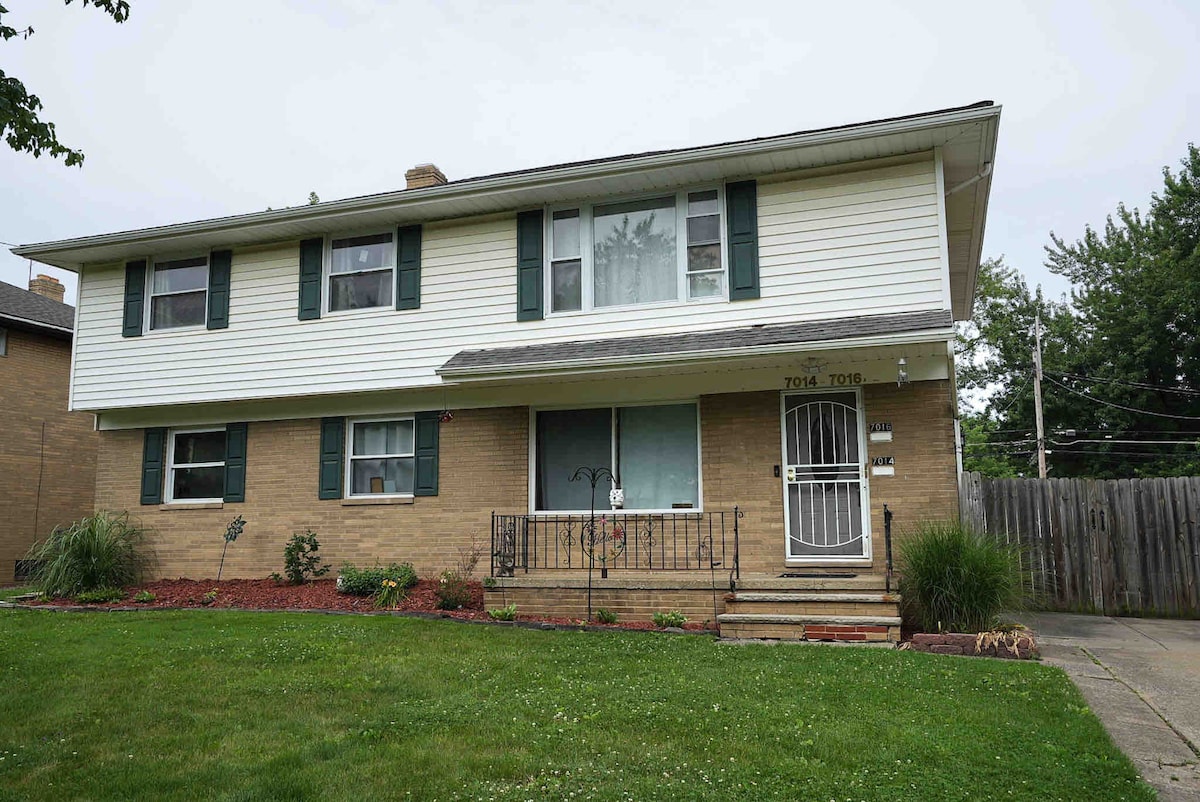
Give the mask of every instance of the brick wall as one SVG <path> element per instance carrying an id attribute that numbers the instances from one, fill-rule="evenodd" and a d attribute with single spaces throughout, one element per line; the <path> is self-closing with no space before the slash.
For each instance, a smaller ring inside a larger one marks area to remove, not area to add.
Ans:
<path id="1" fill-rule="evenodd" d="M 0 584 L 12 582 L 15 561 L 23 558 L 32 544 L 50 533 L 55 526 L 81 518 L 92 511 L 97 440 L 91 413 L 67 413 L 71 344 L 66 340 L 8 328 L 6 356 L 0 356 L 0 508 Z M 44 446 L 42 438 L 42 423 L 46 424 Z"/>
<path id="2" fill-rule="evenodd" d="M 404 505 L 346 506 L 339 500 L 316 499 L 319 420 L 311 419 L 249 424 L 247 502 L 214 509 L 143 508 L 138 504 L 142 430 L 102 433 L 96 505 L 108 509 L 129 509 L 155 530 L 160 576 L 214 577 L 226 523 L 240 513 L 248 520 L 245 536 L 230 548 L 225 570 L 227 576 L 262 576 L 281 569 L 281 549 L 291 533 L 312 527 L 320 537 L 323 555 L 330 563 L 411 560 L 425 577 L 451 565 L 474 533 L 484 548 L 480 576 L 487 571 L 491 511 L 525 512 L 528 498 L 528 409 L 514 408 L 455 411 L 455 419 L 441 428 L 440 495 Z M 741 506 L 741 574 L 776 574 L 785 571 L 782 481 L 773 474 L 780 462 L 780 396 L 778 391 L 702 396 L 700 403 L 705 510 L 716 511 Z M 905 388 L 874 384 L 865 390 L 867 420 L 892 422 L 894 442 L 870 445 L 869 454 L 896 457 L 896 476 L 870 479 L 875 570 L 882 569 L 884 548 L 882 505 L 887 502 L 897 515 L 897 532 L 923 518 L 953 517 L 958 510 L 952 412 L 948 382 L 918 382 Z"/>
<path id="3" fill-rule="evenodd" d="M 491 510 L 522 510 L 526 504 L 528 411 L 524 408 L 455 411 L 454 420 L 441 426 L 439 496 L 416 498 L 412 504 L 344 505 L 342 501 L 316 498 L 320 424 L 317 419 L 249 423 L 248 433 L 246 501 L 197 510 L 139 505 L 143 430 L 102 432 L 96 502 L 99 508 L 127 509 L 152 529 L 158 576 L 202 578 L 216 577 L 226 524 L 240 513 L 247 521 L 244 535 L 228 548 L 223 577 L 263 577 L 282 568 L 282 549 L 291 534 L 310 528 L 317 532 L 321 545 L 320 556 L 336 568 L 341 562 L 411 561 L 424 577 L 454 565 L 459 549 L 468 547 L 474 534 L 483 548 L 480 575 L 488 573 Z"/>

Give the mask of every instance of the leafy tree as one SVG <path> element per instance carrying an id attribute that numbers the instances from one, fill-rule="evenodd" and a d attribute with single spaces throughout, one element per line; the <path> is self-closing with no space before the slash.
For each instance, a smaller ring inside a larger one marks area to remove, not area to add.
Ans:
<path id="1" fill-rule="evenodd" d="M 59 142 L 54 124 L 42 120 L 39 115 L 43 108 L 41 100 L 35 95 L 29 94 L 23 83 L 0 69 L 0 133 L 9 147 L 18 152 L 27 152 L 38 158 L 44 151 L 54 158 L 63 157 L 66 166 L 81 166 L 85 155 L 80 151 L 66 147 Z M 123 23 L 128 17 L 131 8 L 126 0 L 80 0 L 83 6 L 94 6 L 104 11 L 118 23 Z M 33 27 L 17 29 L 3 23 L 3 15 L 9 13 L 7 8 L 0 4 L 0 40 L 7 41 L 16 37 L 27 39 L 34 34 Z M 74 0 L 65 0 L 69 6 Z"/>
<path id="2" fill-rule="evenodd" d="M 318 195 L 315 191 L 310 191 L 308 199 L 308 205 L 316 205 L 320 203 L 320 199 Z"/>

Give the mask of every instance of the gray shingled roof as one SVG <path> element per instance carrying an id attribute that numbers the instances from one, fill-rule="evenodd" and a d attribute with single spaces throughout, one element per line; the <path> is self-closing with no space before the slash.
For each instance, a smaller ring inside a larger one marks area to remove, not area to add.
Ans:
<path id="1" fill-rule="evenodd" d="M 69 331 L 73 329 L 75 313 L 74 307 L 53 300 L 5 282 L 0 282 L 0 325 L 23 322 L 33 328 L 52 327 Z"/>
<path id="2" fill-rule="evenodd" d="M 834 341 L 858 337 L 951 328 L 954 320 L 950 311 L 926 312 L 864 316 L 791 324 L 758 325 L 673 335 L 657 335 L 571 342 L 516 347 L 460 351 L 438 369 L 440 374 L 479 373 L 522 367 L 544 367 L 553 363 L 581 360 L 621 361 L 644 356 L 698 354 L 718 350 Z"/>

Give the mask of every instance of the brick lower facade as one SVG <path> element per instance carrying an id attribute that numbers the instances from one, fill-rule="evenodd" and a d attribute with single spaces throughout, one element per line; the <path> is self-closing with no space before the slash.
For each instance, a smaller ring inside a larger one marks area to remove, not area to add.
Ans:
<path id="1" fill-rule="evenodd" d="M 55 527 L 81 518 L 92 512 L 95 487 L 95 464 L 98 439 L 91 413 L 67 413 L 71 352 L 70 339 L 8 328 L 6 354 L 0 357 L 0 506 L 0 585 L 12 582 L 16 560 L 22 560 L 34 542 L 47 536 Z"/>
<path id="2" fill-rule="evenodd" d="M 227 522 L 240 513 L 247 521 L 245 535 L 229 548 L 223 575 L 230 577 L 260 577 L 281 569 L 282 547 L 292 533 L 311 528 L 319 534 L 322 558 L 331 563 L 407 560 L 425 577 L 451 566 L 473 539 L 483 548 L 479 576 L 488 571 L 491 512 L 525 513 L 529 496 L 529 408 L 523 407 L 456 410 L 453 420 L 441 426 L 440 485 L 437 497 L 417 497 L 410 503 L 368 505 L 316 498 L 320 422 L 317 418 L 249 423 L 246 501 L 198 509 L 139 505 L 142 430 L 102 432 L 96 499 L 98 508 L 128 510 L 153 529 L 159 576 L 215 577 Z M 707 511 L 742 509 L 740 550 L 742 574 L 776 575 L 795 567 L 786 565 L 782 481 L 774 474 L 781 457 L 780 392 L 768 391 L 700 396 L 703 503 Z M 895 456 L 896 476 L 870 478 L 874 554 L 871 566 L 857 565 L 860 573 L 884 570 L 882 504 L 886 502 L 896 512 L 899 531 L 923 518 L 948 518 L 958 514 L 951 392 L 947 381 L 929 381 L 903 387 L 871 385 L 863 390 L 867 421 L 891 421 L 894 441 L 872 444 L 868 454 Z M 679 590 L 666 586 L 656 589 L 606 589 L 593 607 L 608 606 L 625 617 L 648 618 L 653 611 L 679 608 L 696 621 L 713 617 L 711 589 Z M 579 616 L 577 588 L 510 590 L 522 611 Z M 718 575 L 718 588 L 728 590 L 728 565 Z"/>

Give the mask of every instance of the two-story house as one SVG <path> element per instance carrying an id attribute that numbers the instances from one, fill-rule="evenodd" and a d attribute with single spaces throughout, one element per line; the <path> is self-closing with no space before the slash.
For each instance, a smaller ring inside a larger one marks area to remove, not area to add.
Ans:
<path id="1" fill-rule="evenodd" d="M 885 504 L 902 524 L 957 515 L 953 323 L 970 316 L 1001 109 L 986 102 L 931 113 L 716 145 L 633 155 L 450 181 L 430 164 L 408 171 L 406 190 L 301 207 L 20 247 L 14 253 L 80 273 L 80 299 L 70 408 L 96 413 L 101 431 L 96 506 L 133 512 L 153 530 L 160 574 L 206 577 L 215 573 L 226 522 L 241 513 L 248 533 L 227 555 L 225 574 L 260 576 L 279 568 L 282 545 L 293 532 L 312 528 L 332 561 L 410 560 L 428 576 L 476 541 L 502 595 L 524 611 L 582 616 L 590 582 L 594 605 L 635 617 L 674 607 L 741 635 L 880 638 L 897 636 L 896 599 L 889 592 Z M 580 467 L 601 473 L 595 492 Z"/>
<path id="2" fill-rule="evenodd" d="M 30 547 L 59 527 L 92 513 L 95 482 L 95 464 L 98 439 L 92 414 L 67 411 L 75 308 L 63 302 L 65 288 L 53 277 L 40 274 L 30 280 L 27 290 L 0 281 L 0 585 L 25 579 L 31 566 L 25 559 Z"/>

